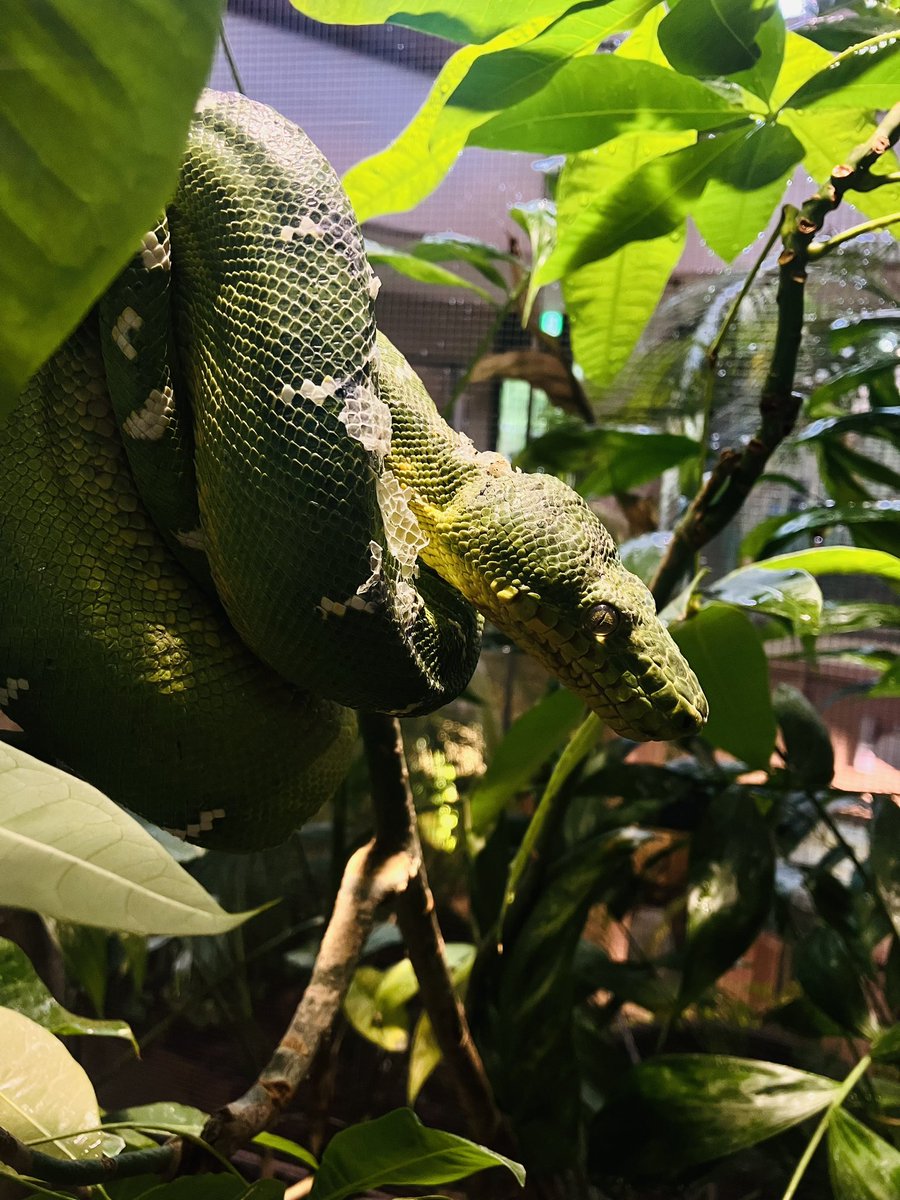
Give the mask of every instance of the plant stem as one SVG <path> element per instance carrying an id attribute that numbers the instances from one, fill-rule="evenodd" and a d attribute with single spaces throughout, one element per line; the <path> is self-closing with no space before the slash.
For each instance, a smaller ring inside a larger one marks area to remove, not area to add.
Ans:
<path id="1" fill-rule="evenodd" d="M 809 248 L 809 257 L 812 259 L 821 257 L 829 253 L 845 242 L 863 234 L 881 229 L 900 222 L 900 210 L 862 223 L 840 232 L 826 241 L 812 244 Z"/>
<path id="2" fill-rule="evenodd" d="M 835 1110 L 841 1106 L 871 1064 L 871 1058 L 867 1055 L 862 1058 L 850 1072 L 837 1090 L 822 1116 L 801 1158 L 798 1163 L 781 1200 L 792 1200 L 819 1144 L 823 1138 Z"/>
<path id="3" fill-rule="evenodd" d="M 236 91 L 242 95 L 246 94 L 242 79 L 227 36 L 224 19 L 220 23 L 220 43 L 228 65 Z"/>
<path id="4" fill-rule="evenodd" d="M 106 1180 L 149 1174 L 169 1173 L 178 1165 L 180 1149 L 177 1142 L 145 1149 L 125 1152 L 115 1157 L 104 1155 L 97 1159 L 61 1159 L 28 1147 L 4 1129 L 0 1129 L 0 1160 L 19 1174 L 32 1176 L 45 1182 L 70 1187 L 80 1187 L 98 1184 Z"/>

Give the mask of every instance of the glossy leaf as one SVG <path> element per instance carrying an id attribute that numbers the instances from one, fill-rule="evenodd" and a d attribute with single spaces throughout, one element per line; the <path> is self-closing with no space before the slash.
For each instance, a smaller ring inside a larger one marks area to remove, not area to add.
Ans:
<path id="1" fill-rule="evenodd" d="M 895 435 L 900 434 L 900 409 L 894 407 L 873 408 L 867 411 L 820 419 L 811 423 L 791 437 L 794 442 L 815 442 L 825 438 L 841 436 L 847 433 L 858 433 L 874 436 Z"/>
<path id="2" fill-rule="evenodd" d="M 549 694 L 515 721 L 493 754 L 486 772 L 479 781 L 470 798 L 471 820 L 475 833 L 486 833 L 515 794 L 528 785 L 537 769 L 559 748 L 582 718 L 584 711 L 583 703 L 566 689 L 559 689 Z"/>
<path id="3" fill-rule="evenodd" d="M 762 569 L 779 571 L 787 569 L 803 570 L 814 576 L 846 574 L 871 575 L 891 582 L 900 582 L 900 558 L 882 551 L 845 546 L 830 546 L 797 551 L 771 557 L 754 564 Z"/>
<path id="4" fill-rule="evenodd" d="M 756 41 L 762 25 L 770 16 L 775 6 L 774 0 L 683 0 L 666 15 L 659 28 L 659 42 L 669 61 L 676 70 L 688 75 L 709 77 L 729 74 L 753 68 L 762 53 Z"/>
<path id="5" fill-rule="evenodd" d="M 127 1022 L 116 1020 L 99 1020 L 79 1016 L 64 1008 L 55 998 L 40 978 L 23 950 L 14 943 L 4 938 L 0 938 L 0 1006 L 17 1011 L 56 1035 L 109 1036 L 123 1038 L 131 1043 L 137 1053 L 138 1046 Z"/>
<path id="6" fill-rule="evenodd" d="M 122 1109 L 106 1112 L 103 1119 L 104 1123 L 127 1122 L 133 1123 L 136 1129 L 145 1129 L 151 1131 L 182 1131 L 199 1136 L 208 1120 L 208 1114 L 195 1107 L 175 1102 L 160 1101 L 154 1103 L 132 1106 Z"/>
<path id="7" fill-rule="evenodd" d="M 234 928 L 251 914 L 228 914 L 162 848 L 133 818 L 88 784 L 38 760 L 11 745 L 0 743 L 0 904 L 31 909 L 58 919 L 143 934 L 215 934 Z"/>
<path id="8" fill-rule="evenodd" d="M 4 84 L 0 98 L 0 124 L 4 129 L 0 181 L 0 419 L 5 416 L 27 379 L 56 348 L 132 254 L 174 188 L 192 109 L 209 69 L 218 34 L 220 0 L 199 0 L 188 9 L 178 0 L 141 0 L 123 7 L 117 0 L 98 0 L 87 7 L 78 0 L 36 0 L 6 8 L 0 26 L 0 47 Z"/>
<path id="9" fill-rule="evenodd" d="M 21 1014 L 6 1008 L 0 1008 L 0 1044 L 4 1050 L 0 1058 L 0 1127 L 23 1141 L 45 1138 L 60 1138 L 40 1146 L 43 1151 L 59 1158 L 84 1158 L 99 1155 L 102 1139 L 101 1133 L 88 1133 L 73 1137 L 60 1137 L 69 1131 L 88 1129 L 100 1125 L 100 1116 L 93 1088 L 85 1072 L 60 1041 L 45 1029 Z"/>
<path id="10" fill-rule="evenodd" d="M 861 525 L 866 532 L 874 525 L 884 528 L 887 535 L 893 540 L 896 527 L 896 542 L 900 549 L 900 501 L 882 501 L 812 507 L 803 512 L 765 520 L 748 533 L 741 544 L 741 555 L 751 558 L 760 558 L 781 549 L 797 537 L 841 525 L 853 528 Z"/>
<path id="11" fill-rule="evenodd" d="M 438 3 L 434 0 L 370 0 L 291 0 L 295 8 L 316 20 L 328 24 L 362 25 L 388 23 L 407 27 L 463 44 L 487 42 L 509 28 L 509 13 L 501 7 L 485 4 L 483 0 L 454 0 L 452 5 Z M 520 21 L 541 17 L 554 18 L 571 6 L 571 0 L 520 0 L 516 6 L 516 15 Z"/>
<path id="12" fill-rule="evenodd" d="M 765 101 L 770 99 L 783 68 L 786 44 L 786 32 L 784 18 L 779 8 L 775 7 L 759 28 L 756 39 L 760 54 L 753 66 L 730 75 L 729 82 L 737 84 L 759 99 Z"/>
<path id="13" fill-rule="evenodd" d="M 755 564 L 734 570 L 706 590 L 710 598 L 748 610 L 777 616 L 789 621 L 798 636 L 817 632 L 823 606 L 822 590 L 808 572 L 796 569 L 788 569 L 780 571 L 766 570 Z"/>
<path id="14" fill-rule="evenodd" d="M 601 428 L 573 424 L 557 427 L 530 442 L 517 458 L 517 465 L 528 471 L 541 469 L 560 474 L 575 474 L 577 491 L 587 495 L 606 495 L 627 491 L 658 477 L 664 470 L 698 454 L 698 442 L 681 435 L 655 432 L 648 429 L 619 429 L 610 426 Z"/>
<path id="15" fill-rule="evenodd" d="M 686 939 L 680 1001 L 683 1006 L 698 998 L 749 947 L 768 915 L 773 895 L 775 858 L 769 830 L 749 792 L 742 790 L 724 792 L 713 801 L 691 839 Z"/>
<path id="16" fill-rule="evenodd" d="M 497 1166 L 505 1166 L 521 1185 L 524 1181 L 524 1171 L 519 1164 L 493 1151 L 458 1136 L 423 1126 L 409 1109 L 398 1109 L 378 1119 L 352 1126 L 338 1133 L 325 1148 L 309 1200 L 341 1200 L 380 1186 L 434 1186 L 464 1178 L 484 1169 Z"/>
<path id="17" fill-rule="evenodd" d="M 838 1108 L 830 1118 L 828 1134 L 829 1173 L 836 1200 L 894 1200 L 900 1193 L 900 1152 L 842 1108 Z"/>
<path id="18" fill-rule="evenodd" d="M 538 289 L 538 275 L 543 265 L 551 255 L 556 245 L 557 227 L 557 216 L 555 203 L 545 198 L 510 207 L 509 215 L 528 235 L 530 247 L 531 263 L 530 275 L 523 308 L 523 321 L 527 323 Z"/>
<path id="19" fill-rule="evenodd" d="M 613 1154 L 640 1166 L 642 1172 L 668 1172 L 730 1154 L 759 1143 L 817 1114 L 833 1100 L 840 1086 L 830 1079 L 774 1063 L 706 1054 L 663 1055 L 640 1064 L 630 1072 L 621 1091 L 614 1094 L 595 1125 L 592 1138 L 598 1162 Z"/>
<path id="20" fill-rule="evenodd" d="M 866 996 L 861 983 L 859 967 L 838 932 L 827 926 L 819 925 L 798 941 L 795 951 L 795 969 L 797 978 L 809 999 L 824 1013 L 844 1030 L 863 1035 L 869 1032 L 869 1017 Z"/>
<path id="21" fill-rule="evenodd" d="M 786 106 L 797 109 L 848 109 L 854 107 L 873 110 L 887 107 L 894 93 L 900 69 L 900 31 L 896 27 L 879 34 L 874 38 L 843 51 L 785 101 Z"/>
<path id="22" fill-rule="evenodd" d="M 516 256 L 499 250 L 489 244 L 468 236 L 456 233 L 428 234 L 411 247 L 409 252 L 417 258 L 430 262 L 442 262 L 451 261 L 464 262 L 479 272 L 491 283 L 504 290 L 508 287 L 507 281 L 498 268 L 500 264 L 517 262 Z"/>
<path id="23" fill-rule="evenodd" d="M 402 275 L 420 282 L 432 285 L 463 288 L 472 291 L 489 304 L 496 304 L 495 298 L 484 289 L 459 275 L 433 262 L 428 261 L 411 253 L 366 239 L 366 254 L 371 264 L 388 266 Z"/>
<path id="24" fill-rule="evenodd" d="M 784 744 L 786 764 L 802 786 L 813 791 L 830 786 L 834 773 L 834 753 L 828 728 L 815 708 L 799 690 L 780 682 L 772 692 L 772 701 Z"/>
<path id="25" fill-rule="evenodd" d="M 826 635 L 836 633 L 865 632 L 884 627 L 900 627 L 900 605 L 874 602 L 844 602 L 825 601 L 820 627 L 820 632 Z"/>
<path id="26" fill-rule="evenodd" d="M 900 807 L 890 799 L 882 798 L 877 804 L 870 834 L 870 864 L 875 876 L 876 885 L 893 923 L 895 932 L 900 937 Z"/>
<path id="27" fill-rule="evenodd" d="M 314 1171 L 318 1169 L 319 1164 L 317 1158 L 309 1150 L 290 1139 L 264 1131 L 254 1136 L 253 1140 L 255 1144 L 261 1145 L 285 1157 L 291 1158 L 303 1163 Z"/>
<path id="28" fill-rule="evenodd" d="M 574 59 L 563 65 L 540 91 L 494 117 L 470 134 L 470 143 L 489 148 L 525 151 L 542 154 L 569 153 L 594 147 L 623 134 L 707 129 L 746 114 L 712 89 L 661 66 L 615 55 L 604 54 Z"/>
<path id="29" fill-rule="evenodd" d="M 628 359 L 662 295 L 671 272 L 682 253 L 686 232 L 684 225 L 653 240 L 627 243 L 611 255 L 566 274 L 562 281 L 563 297 L 571 320 L 573 356 L 584 373 L 588 391 L 604 389 Z M 643 163 L 690 143 L 691 134 L 647 134 L 620 138 L 598 148 L 569 156 L 560 175 L 556 195 L 559 219 L 565 228 L 598 194 L 632 175 Z"/>
<path id="30" fill-rule="evenodd" d="M 671 627 L 672 634 L 697 675 L 709 703 L 710 715 L 703 736 L 715 746 L 722 748 L 754 769 L 767 767 L 775 743 L 776 725 L 770 698 L 768 664 L 763 649 L 750 621 L 744 614 L 729 606 L 716 602 L 705 607 L 685 621 Z"/>

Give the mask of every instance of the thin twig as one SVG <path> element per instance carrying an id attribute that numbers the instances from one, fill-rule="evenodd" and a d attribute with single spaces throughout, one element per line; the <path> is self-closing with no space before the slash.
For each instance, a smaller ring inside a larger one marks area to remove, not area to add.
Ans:
<path id="1" fill-rule="evenodd" d="M 246 95 L 246 93 L 240 73 L 227 36 L 224 19 L 220 23 L 220 43 L 228 65 L 236 91 L 242 95 Z"/>
<path id="2" fill-rule="evenodd" d="M 821 257 L 831 252 L 845 242 L 863 234 L 876 231 L 894 224 L 900 223 L 900 212 L 895 212 L 875 218 L 844 230 L 825 241 L 812 244 L 809 248 L 809 255 L 811 259 Z"/>

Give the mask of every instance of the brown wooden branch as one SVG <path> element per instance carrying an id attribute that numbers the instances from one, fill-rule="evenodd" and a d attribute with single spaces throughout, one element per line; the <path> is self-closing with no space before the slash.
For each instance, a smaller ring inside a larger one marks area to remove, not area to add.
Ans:
<path id="1" fill-rule="evenodd" d="M 743 450 L 725 449 L 702 487 L 676 528 L 650 587 L 661 608 L 689 569 L 694 555 L 726 526 L 738 512 L 778 446 L 792 431 L 803 400 L 793 392 L 793 385 L 803 326 L 805 283 L 812 239 L 848 190 L 871 190 L 871 167 L 900 139 L 900 103 L 891 109 L 868 140 L 854 148 L 844 163 L 835 166 L 828 181 L 799 208 L 784 206 L 781 229 L 783 248 L 779 259 L 778 318 L 771 364 L 760 400 L 760 425 Z"/>

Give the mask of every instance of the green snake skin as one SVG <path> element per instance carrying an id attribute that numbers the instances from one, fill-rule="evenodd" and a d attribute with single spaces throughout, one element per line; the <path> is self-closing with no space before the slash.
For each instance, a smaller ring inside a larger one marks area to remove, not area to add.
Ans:
<path id="1" fill-rule="evenodd" d="M 482 613 L 544 663 L 614 728 L 635 739 L 670 739 L 696 731 L 706 718 L 705 700 L 692 672 L 661 623 L 647 589 L 623 568 L 609 535 L 580 498 L 552 476 L 522 474 L 445 425 L 406 360 L 374 330 L 375 281 L 349 204 L 329 165 L 301 131 L 269 109 L 237 96 L 205 93 L 193 124 L 178 189 L 165 216 L 87 319 L 28 384 L 0 444 L 0 706 L 39 748 L 135 811 L 200 844 L 240 850 L 279 841 L 321 807 L 345 772 L 356 727 L 350 708 L 405 714 L 431 711 L 462 691 L 477 661 Z"/>

